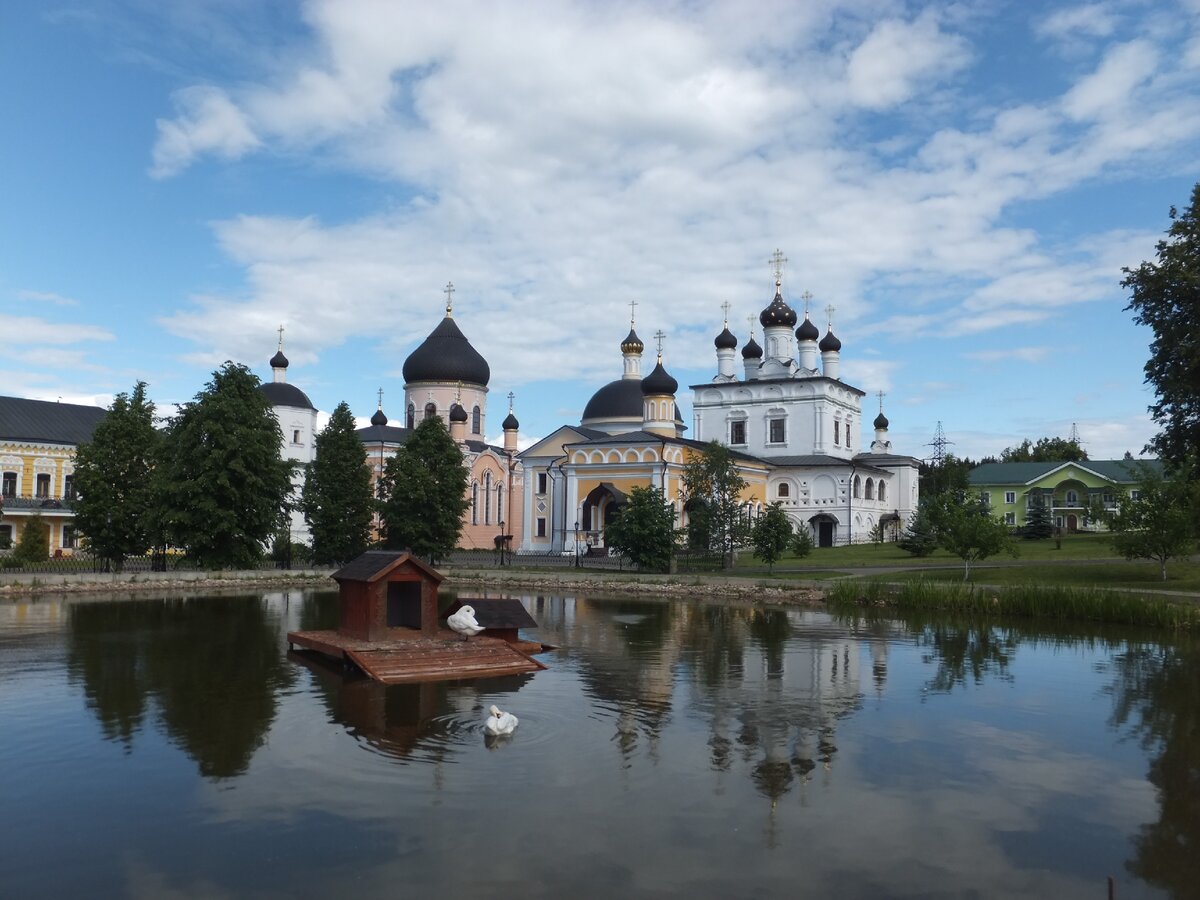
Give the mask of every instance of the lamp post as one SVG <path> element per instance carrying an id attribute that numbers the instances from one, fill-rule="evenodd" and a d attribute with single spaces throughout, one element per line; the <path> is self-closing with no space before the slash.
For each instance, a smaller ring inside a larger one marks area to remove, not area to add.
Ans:
<path id="1" fill-rule="evenodd" d="M 499 542 L 500 560 L 500 565 L 502 568 L 505 564 L 505 535 L 504 520 L 500 519 L 498 523 L 500 530 Z"/>
<path id="2" fill-rule="evenodd" d="M 575 560 L 575 568 L 580 568 L 579 555 L 579 547 L 580 525 L 579 521 L 577 519 L 574 524 L 575 542 L 574 546 Z"/>

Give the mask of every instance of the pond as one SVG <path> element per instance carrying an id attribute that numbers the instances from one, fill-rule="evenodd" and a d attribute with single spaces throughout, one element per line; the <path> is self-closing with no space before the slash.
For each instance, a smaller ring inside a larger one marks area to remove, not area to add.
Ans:
<path id="1" fill-rule="evenodd" d="M 675 896 L 704 897 L 1103 896 L 1112 875 L 1118 897 L 1195 896 L 1200 876 L 1200 646 L 1158 633 L 1047 629 L 1029 624 L 843 619 L 822 612 L 671 601 L 523 596 L 546 643 L 546 672 L 497 679 L 388 687 L 350 678 L 286 651 L 288 629 L 329 627 L 337 618 L 334 593 L 293 591 L 258 595 L 90 601 L 58 599 L 0 602 L 0 791 L 7 825 L 0 849 L 0 897 L 114 897 Z M 521 719 L 511 739 L 486 739 L 481 723 L 493 702 Z"/>

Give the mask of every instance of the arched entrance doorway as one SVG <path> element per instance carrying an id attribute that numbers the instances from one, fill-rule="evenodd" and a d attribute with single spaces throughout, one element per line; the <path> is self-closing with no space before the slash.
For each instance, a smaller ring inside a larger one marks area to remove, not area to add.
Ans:
<path id="1" fill-rule="evenodd" d="M 836 518 L 828 514 L 820 514 L 810 518 L 809 522 L 816 536 L 816 543 L 818 547 L 833 547 L 836 543 L 838 522 Z"/>
<path id="2" fill-rule="evenodd" d="M 613 519 L 626 502 L 628 496 L 610 483 L 602 482 L 585 496 L 581 511 L 581 540 L 586 541 L 588 548 L 604 547 L 604 529 Z"/>

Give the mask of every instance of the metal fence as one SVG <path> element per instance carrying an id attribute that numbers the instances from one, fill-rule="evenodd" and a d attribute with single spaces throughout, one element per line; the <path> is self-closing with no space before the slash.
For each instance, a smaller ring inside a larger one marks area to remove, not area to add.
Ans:
<path id="1" fill-rule="evenodd" d="M 480 569 L 505 567 L 536 568 L 573 568 L 610 571 L 637 571 L 638 567 L 631 560 L 619 555 L 591 555 L 584 553 L 577 555 L 557 553 L 504 552 L 485 550 L 455 550 L 445 562 L 451 566 Z"/>
<path id="2" fill-rule="evenodd" d="M 109 562 L 85 553 L 77 552 L 73 555 L 17 564 L 11 552 L 0 552 L 0 574 L 62 574 L 107 573 L 115 571 L 115 567 Z M 168 554 L 151 554 L 143 556 L 133 556 L 124 558 L 121 567 L 122 574 L 136 574 L 152 572 L 191 572 L 204 570 L 195 561 L 184 555 Z M 308 563 L 296 560 L 277 561 L 266 557 L 256 565 L 239 567 L 243 569 L 269 570 L 297 568 L 306 568 Z"/>

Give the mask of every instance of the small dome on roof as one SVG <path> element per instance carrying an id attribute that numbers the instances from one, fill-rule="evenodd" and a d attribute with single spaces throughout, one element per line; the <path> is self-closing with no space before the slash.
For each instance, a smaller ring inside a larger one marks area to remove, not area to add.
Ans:
<path id="1" fill-rule="evenodd" d="M 874 420 L 873 425 L 875 429 L 882 429 L 886 430 L 889 426 L 889 421 L 881 411 Z"/>
<path id="2" fill-rule="evenodd" d="M 795 326 L 797 321 L 797 316 L 794 310 L 783 301 L 779 282 L 776 282 L 776 293 L 771 303 L 760 313 L 759 320 L 762 327 L 784 326 L 791 328 Z"/>
<path id="3" fill-rule="evenodd" d="M 678 382 L 666 372 L 660 360 L 650 374 L 641 381 L 641 392 L 644 396 L 651 395 L 661 395 L 665 394 L 674 395 L 678 388 Z"/>
<path id="4" fill-rule="evenodd" d="M 259 389 L 266 397 L 272 407 L 289 407 L 301 409 L 316 409 L 305 393 L 294 385 L 283 382 L 268 382 L 259 385 Z"/>
<path id="5" fill-rule="evenodd" d="M 510 411 L 502 423 L 502 428 L 506 431 L 519 429 L 519 423 L 514 414 Z"/>
<path id="6" fill-rule="evenodd" d="M 760 359 L 763 355 L 763 350 L 752 336 L 742 350 L 742 355 L 743 359 Z"/>
<path id="7" fill-rule="evenodd" d="M 370 420 L 371 424 L 377 426 L 383 426 L 388 424 L 388 418 L 380 407 L 373 415 Z"/>
<path id="8" fill-rule="evenodd" d="M 818 328 L 814 325 L 806 314 L 804 320 L 796 331 L 796 336 L 799 341 L 816 341 L 820 336 Z"/>
<path id="9" fill-rule="evenodd" d="M 818 345 L 820 350 L 824 352 L 833 351 L 840 351 L 842 345 L 839 339 L 833 333 L 831 328 Z"/>
<path id="10" fill-rule="evenodd" d="M 630 332 L 620 345 L 623 353 L 642 353 L 644 349 L 644 345 L 631 325 Z"/>
<path id="11" fill-rule="evenodd" d="M 729 330 L 727 325 L 714 341 L 714 344 L 717 349 L 734 349 L 737 345 L 737 339 Z"/>
<path id="12" fill-rule="evenodd" d="M 469 417 L 467 412 L 461 404 L 456 402 L 452 404 L 449 414 L 449 418 L 451 422 L 466 422 Z"/>
<path id="13" fill-rule="evenodd" d="M 270 366 L 273 368 L 281 368 L 286 369 L 290 365 L 288 360 L 280 348 L 270 360 Z"/>

